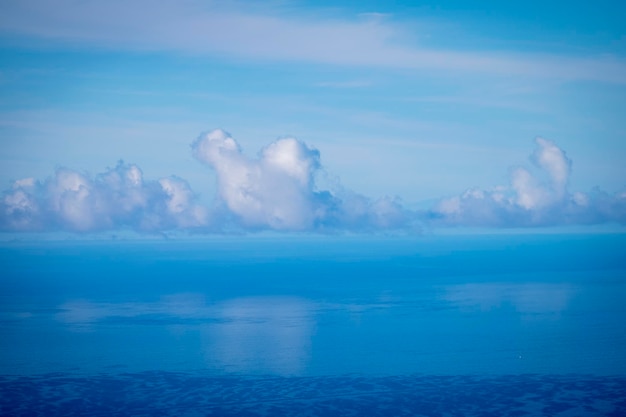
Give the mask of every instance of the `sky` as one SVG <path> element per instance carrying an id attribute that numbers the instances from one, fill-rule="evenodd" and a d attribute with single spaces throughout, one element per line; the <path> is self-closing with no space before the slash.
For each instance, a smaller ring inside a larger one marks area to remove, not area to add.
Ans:
<path id="1" fill-rule="evenodd" d="M 4 0 L 0 1 L 0 228 L 5 233 L 56 232 L 86 233 L 107 231 L 223 233 L 258 231 L 372 232 L 394 230 L 412 233 L 434 228 L 482 227 L 508 229 L 602 224 L 621 230 L 626 221 L 626 47 L 625 5 L 615 1 L 565 2 L 469 2 L 288 1 L 145 1 Z"/>

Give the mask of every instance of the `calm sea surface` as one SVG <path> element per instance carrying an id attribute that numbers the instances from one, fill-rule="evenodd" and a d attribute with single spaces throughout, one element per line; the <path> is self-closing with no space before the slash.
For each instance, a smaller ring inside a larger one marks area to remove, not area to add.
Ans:
<path id="1" fill-rule="evenodd" d="M 196 241 L 49 242 L 0 244 L 0 415 L 446 415 L 626 415 L 626 235 L 517 235 L 400 238 L 327 237 L 311 238 L 218 238 Z"/>

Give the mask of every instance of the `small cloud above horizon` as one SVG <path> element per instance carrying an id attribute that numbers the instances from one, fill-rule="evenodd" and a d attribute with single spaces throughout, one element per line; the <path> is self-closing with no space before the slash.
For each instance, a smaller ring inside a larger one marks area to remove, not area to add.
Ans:
<path id="1" fill-rule="evenodd" d="M 488 189 L 470 188 L 461 195 L 443 199 L 428 213 L 434 224 L 443 225 L 503 227 L 550 226 L 606 223 L 611 222 L 626 223 L 626 191 L 612 195 L 597 188 L 588 193 L 569 191 L 568 184 L 572 169 L 572 160 L 552 141 L 539 137 L 535 139 L 536 147 L 531 157 L 531 161 L 537 169 L 535 173 L 523 167 L 518 167 L 512 170 L 509 184 Z"/>

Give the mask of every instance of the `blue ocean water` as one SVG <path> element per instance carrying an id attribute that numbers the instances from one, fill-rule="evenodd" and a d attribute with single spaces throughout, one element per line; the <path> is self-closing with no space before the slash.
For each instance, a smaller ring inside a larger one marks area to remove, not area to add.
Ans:
<path id="1" fill-rule="evenodd" d="M 10 242 L 0 247 L 0 415 L 388 415 L 626 415 L 626 236 L 617 234 L 519 235 L 388 237 L 226 237 L 192 240 Z"/>

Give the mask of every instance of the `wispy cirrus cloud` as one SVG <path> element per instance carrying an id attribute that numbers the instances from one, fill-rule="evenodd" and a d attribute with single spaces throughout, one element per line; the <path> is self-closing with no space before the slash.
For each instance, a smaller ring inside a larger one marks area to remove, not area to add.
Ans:
<path id="1" fill-rule="evenodd" d="M 428 47 L 417 41 L 420 25 L 418 21 L 411 25 L 362 13 L 353 19 L 324 17 L 319 13 L 312 17 L 291 14 L 275 9 L 237 7 L 237 3 L 216 4 L 191 0 L 159 2 L 158 7 L 146 0 L 100 2 L 96 1 L 73 2 L 69 0 L 9 0 L 4 3 L 0 26 L 0 33 L 45 43 L 63 42 L 78 45 L 120 49 L 174 51 L 198 54 L 214 54 L 244 59 L 438 71 L 526 76 L 564 80 L 595 80 L 626 84 L 626 63 L 622 58 L 614 56 L 580 56 L 499 51 L 477 51 Z"/>

